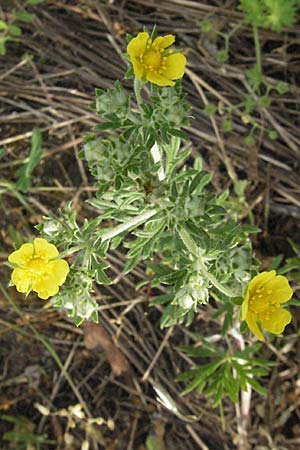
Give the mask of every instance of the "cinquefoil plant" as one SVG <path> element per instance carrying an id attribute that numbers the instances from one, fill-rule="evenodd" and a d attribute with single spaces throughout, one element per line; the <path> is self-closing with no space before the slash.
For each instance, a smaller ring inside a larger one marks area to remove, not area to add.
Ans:
<path id="1" fill-rule="evenodd" d="M 143 32 L 129 40 L 127 51 L 134 83 L 134 96 L 127 94 L 119 82 L 107 91 L 97 90 L 94 107 L 101 119 L 91 135 L 86 137 L 80 156 L 86 160 L 98 188 L 96 196 L 88 201 L 98 212 L 98 216 L 79 224 L 70 204 L 64 210 L 45 218 L 44 224 L 39 227 L 42 237 L 23 245 L 9 256 L 9 261 L 14 268 L 11 280 L 19 292 L 27 294 L 33 290 L 44 300 L 54 294 L 52 301 L 55 306 L 65 308 L 78 326 L 84 320 L 97 320 L 97 303 L 93 297 L 93 283 L 109 285 L 107 253 L 121 244 L 128 249 L 124 272 L 128 273 L 143 260 L 148 266 L 153 286 L 161 283 L 167 285 L 167 294 L 152 301 L 166 305 L 161 320 L 161 326 L 166 327 L 179 323 L 191 323 L 195 313 L 213 297 L 220 307 L 220 314 L 225 314 L 223 334 L 233 327 L 237 333 L 239 307 L 242 303 L 242 317 L 256 336 L 263 340 L 262 327 L 275 334 L 280 334 L 292 316 L 280 306 L 293 295 L 285 277 L 276 275 L 275 271 L 257 275 L 257 261 L 254 259 L 249 234 L 257 231 L 256 227 L 239 223 L 228 199 L 228 191 L 217 195 L 210 184 L 212 174 L 203 171 L 200 157 L 190 164 L 190 147 L 182 127 L 189 123 L 190 106 L 186 102 L 180 82 L 185 70 L 186 59 L 183 53 L 171 47 L 176 39 L 173 35 L 160 37 Z M 252 378 L 255 373 L 266 374 L 256 366 L 264 365 L 257 359 L 251 364 L 250 352 L 215 351 L 206 342 L 207 350 L 193 352 L 198 356 L 213 357 L 213 361 L 205 366 L 205 372 L 194 369 L 181 379 L 195 378 L 192 386 L 216 395 L 216 403 L 227 393 L 236 402 L 239 388 L 246 389 L 249 384 L 259 389 L 259 385 Z M 72 255 L 71 267 L 61 258 Z M 190 348 L 184 348 L 190 354 L 194 354 Z M 56 246 L 61 249 L 60 257 Z"/>

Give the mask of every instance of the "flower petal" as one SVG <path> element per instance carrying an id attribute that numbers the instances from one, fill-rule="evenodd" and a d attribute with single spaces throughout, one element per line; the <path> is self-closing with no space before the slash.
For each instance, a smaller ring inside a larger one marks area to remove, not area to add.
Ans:
<path id="1" fill-rule="evenodd" d="M 54 295 L 58 292 L 60 286 L 65 282 L 66 277 L 69 272 L 69 266 L 66 260 L 54 260 L 45 265 L 45 273 L 33 280 L 32 286 L 32 290 L 36 292 L 41 299 L 46 299 Z"/>
<path id="2" fill-rule="evenodd" d="M 149 34 L 146 32 L 139 32 L 137 36 L 130 41 L 127 47 L 127 52 L 131 59 L 132 58 L 139 57 L 143 54 L 146 49 L 147 43 L 149 39 Z"/>
<path id="3" fill-rule="evenodd" d="M 31 283 L 31 278 L 26 270 L 19 268 L 17 268 L 13 270 L 11 277 L 11 282 L 16 288 L 18 292 L 24 293 L 28 293 L 31 289 L 32 288 Z"/>
<path id="4" fill-rule="evenodd" d="M 166 68 L 163 73 L 164 77 L 165 77 L 172 80 L 175 79 L 179 79 L 183 77 L 185 69 L 186 61 L 186 57 L 181 53 L 175 53 L 170 55 L 169 55 L 166 60 Z"/>
<path id="5" fill-rule="evenodd" d="M 133 58 L 132 62 L 134 73 L 137 79 L 141 80 L 144 79 L 144 67 L 138 60 L 134 59 Z"/>
<path id="6" fill-rule="evenodd" d="M 271 270 L 273 271 L 266 272 L 262 272 L 255 276 L 251 281 L 248 287 L 249 292 L 250 296 L 254 294 L 258 288 L 265 287 L 265 286 L 271 279 L 275 278 L 276 274 L 276 270 Z"/>
<path id="7" fill-rule="evenodd" d="M 70 271 L 68 263 L 66 260 L 53 260 L 55 261 L 50 261 L 47 265 L 47 269 L 55 278 L 56 282 L 58 285 L 62 285 L 64 283 L 69 272 Z"/>
<path id="8" fill-rule="evenodd" d="M 170 34 L 171 35 L 161 36 L 157 37 L 153 42 L 153 47 L 158 47 L 164 49 L 172 45 L 175 41 L 175 36 Z"/>
<path id="9" fill-rule="evenodd" d="M 176 84 L 173 81 L 166 78 L 165 77 L 154 72 L 150 72 L 150 71 L 146 73 L 146 79 L 151 82 L 159 86 L 173 86 Z"/>
<path id="10" fill-rule="evenodd" d="M 284 303 L 291 299 L 292 295 L 293 295 L 293 291 L 289 284 L 288 280 L 285 276 L 279 275 L 277 275 L 277 276 L 269 281 L 266 285 L 266 289 L 271 291 L 273 292 L 269 294 L 272 301 L 273 302 Z"/>
<path id="11" fill-rule="evenodd" d="M 241 319 L 244 320 L 245 320 L 248 312 L 249 298 L 249 294 L 250 293 L 246 292 L 244 300 L 241 306 Z"/>
<path id="12" fill-rule="evenodd" d="M 52 273 L 47 275 L 42 276 L 38 279 L 33 280 L 32 289 L 33 291 L 37 293 L 38 297 L 45 300 L 54 295 L 59 291 L 59 285 L 56 281 L 55 277 Z"/>
<path id="13" fill-rule="evenodd" d="M 258 326 L 257 321 L 257 316 L 251 312 L 249 310 L 246 317 L 246 322 L 249 328 L 256 336 L 259 340 L 263 341 L 264 339 L 264 338 Z"/>
<path id="14" fill-rule="evenodd" d="M 38 238 L 34 239 L 33 244 L 35 252 L 35 256 L 37 256 L 44 260 L 50 260 L 56 258 L 59 254 L 59 253 L 56 247 L 52 244 L 48 243 L 45 239 L 41 238 Z"/>
<path id="15" fill-rule="evenodd" d="M 264 328 L 270 332 L 274 334 L 281 334 L 283 331 L 286 325 L 290 323 L 292 319 L 291 313 L 288 311 L 282 308 L 278 308 L 277 310 L 271 313 L 269 319 L 267 319 L 263 317 L 261 318 L 261 322 Z"/>
<path id="16" fill-rule="evenodd" d="M 32 243 L 24 243 L 20 248 L 9 255 L 8 260 L 10 262 L 19 266 L 26 266 L 26 264 L 30 261 L 33 256 L 34 251 L 34 247 Z"/>

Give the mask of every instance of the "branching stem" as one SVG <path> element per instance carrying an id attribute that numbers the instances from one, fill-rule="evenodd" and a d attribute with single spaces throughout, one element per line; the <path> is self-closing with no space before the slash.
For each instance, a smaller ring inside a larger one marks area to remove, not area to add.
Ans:
<path id="1" fill-rule="evenodd" d="M 211 282 L 213 286 L 221 292 L 229 297 L 236 297 L 236 294 L 231 291 L 230 289 L 223 285 L 208 271 L 202 258 L 199 253 L 200 253 L 200 249 L 185 229 L 181 228 L 178 232 L 182 240 L 187 248 L 191 253 L 193 255 L 197 258 L 197 265 L 202 274 Z"/>
<path id="2" fill-rule="evenodd" d="M 102 235 L 101 238 L 102 242 L 104 242 L 111 239 L 120 234 L 130 229 L 139 225 L 154 216 L 158 211 L 157 209 L 154 209 L 146 211 L 140 215 L 135 217 L 127 222 L 121 224 L 116 226 L 115 228 L 111 229 Z"/>

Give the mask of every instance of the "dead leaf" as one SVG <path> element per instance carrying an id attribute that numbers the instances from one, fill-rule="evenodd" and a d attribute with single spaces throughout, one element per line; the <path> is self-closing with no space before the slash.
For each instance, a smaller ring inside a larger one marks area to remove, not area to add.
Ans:
<path id="1" fill-rule="evenodd" d="M 90 350 L 94 350 L 98 348 L 102 348 L 105 351 L 106 357 L 111 366 L 113 373 L 118 376 L 129 371 L 130 370 L 130 366 L 127 360 L 123 354 L 110 337 L 101 324 L 97 324 L 92 322 L 84 322 L 84 341 L 86 348 Z"/>

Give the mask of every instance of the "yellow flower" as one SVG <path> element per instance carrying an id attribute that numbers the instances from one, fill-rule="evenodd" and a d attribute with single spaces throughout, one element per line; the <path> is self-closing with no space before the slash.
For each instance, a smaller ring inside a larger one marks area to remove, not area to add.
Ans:
<path id="1" fill-rule="evenodd" d="M 289 311 L 281 308 L 281 304 L 286 302 L 291 299 L 293 292 L 286 277 L 276 274 L 275 270 L 268 272 L 263 272 L 254 277 L 247 288 L 242 306 L 242 319 L 245 320 L 251 331 L 256 335 L 259 340 L 263 340 L 263 336 L 259 326 L 259 324 L 268 331 L 275 334 L 282 333 L 286 325 L 291 322 L 292 317 Z"/>
<path id="2" fill-rule="evenodd" d="M 174 86 L 174 81 L 183 77 L 185 68 L 186 60 L 185 56 L 181 53 L 172 51 L 172 49 L 166 50 L 166 48 L 172 45 L 175 40 L 175 36 L 171 35 L 167 35 L 163 37 L 158 37 L 152 41 L 147 32 L 142 32 L 130 41 L 127 47 L 127 52 L 133 65 L 134 72 L 137 79 L 145 81 L 149 81 L 160 86 Z"/>
<path id="3" fill-rule="evenodd" d="M 36 238 L 32 243 L 25 243 L 16 251 L 15 251 L 8 257 L 8 261 L 15 267 L 12 273 L 11 280 L 11 284 L 16 286 L 17 291 L 28 294 L 32 289 L 41 299 L 47 299 L 57 293 L 60 285 L 64 283 L 69 270 L 69 266 L 67 261 L 58 259 L 59 253 L 57 249 L 54 245 L 49 243 L 44 239 L 40 238 Z"/>

